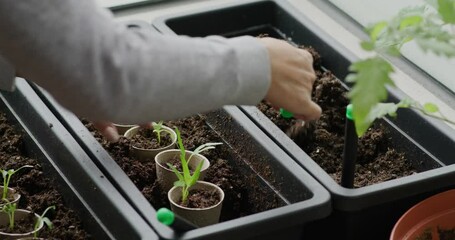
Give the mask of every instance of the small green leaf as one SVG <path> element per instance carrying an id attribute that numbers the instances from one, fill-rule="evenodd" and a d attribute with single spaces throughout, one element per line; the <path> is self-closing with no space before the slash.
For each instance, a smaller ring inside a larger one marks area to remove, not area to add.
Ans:
<path id="1" fill-rule="evenodd" d="M 447 23 L 451 23 L 451 24 L 455 23 L 455 0 L 438 0 L 438 11 L 441 16 L 443 21 Z"/>
<path id="2" fill-rule="evenodd" d="M 369 32 L 370 32 L 370 37 L 373 42 L 375 42 L 379 36 L 388 25 L 388 22 L 384 21 L 380 22 L 379 22 L 374 25 Z"/>
<path id="3" fill-rule="evenodd" d="M 374 44 L 374 43 L 366 41 L 362 41 L 360 44 L 362 48 L 363 49 L 367 51 L 371 51 L 374 50 L 375 45 Z"/>
<path id="4" fill-rule="evenodd" d="M 423 106 L 423 110 L 427 113 L 434 113 L 439 111 L 439 110 L 438 106 L 432 103 L 425 103 Z"/>
<path id="5" fill-rule="evenodd" d="M 46 217 L 42 218 L 42 221 L 47 225 L 49 229 L 52 229 L 53 227 L 53 225 L 50 219 Z"/>
<path id="6" fill-rule="evenodd" d="M 423 21 L 423 18 L 421 16 L 415 15 L 413 16 L 408 16 L 401 20 L 399 29 L 402 30 L 407 27 L 412 26 L 413 26 L 417 25 Z"/>

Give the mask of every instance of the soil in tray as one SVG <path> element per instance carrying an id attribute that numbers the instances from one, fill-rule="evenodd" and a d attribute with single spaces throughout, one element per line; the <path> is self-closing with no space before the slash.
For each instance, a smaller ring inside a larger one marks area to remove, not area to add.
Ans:
<path id="1" fill-rule="evenodd" d="M 225 193 L 225 197 L 221 214 L 220 221 L 224 221 L 282 206 L 284 205 L 281 199 L 276 195 L 267 192 L 258 181 L 257 175 L 253 173 L 247 174 L 240 170 L 238 165 L 234 165 L 233 162 L 240 162 L 233 159 L 238 156 L 225 143 L 211 150 L 202 153 L 210 162 L 210 166 L 207 172 L 204 180 L 215 184 L 222 188 Z M 136 160 L 130 156 L 129 140 L 122 137 L 118 143 L 111 143 L 104 139 L 95 129 L 92 124 L 84 120 L 82 120 L 86 126 L 109 153 L 143 194 L 152 205 L 156 209 L 163 207 L 171 207 L 167 198 L 167 192 L 161 191 L 156 178 L 155 161 L 141 162 Z M 222 139 L 205 123 L 204 116 L 194 116 L 174 121 L 170 121 L 163 123 L 167 126 L 172 128 L 177 127 L 181 133 L 182 140 L 184 145 L 187 150 L 192 150 L 201 145 L 210 142 L 222 142 Z"/>
<path id="2" fill-rule="evenodd" d="M 345 114 L 347 104 L 350 102 L 346 96 L 347 92 L 340 82 L 331 72 L 321 70 L 321 59 L 318 53 L 311 48 L 309 50 L 315 59 L 314 64 L 316 71 L 317 78 L 315 82 L 312 95 L 313 100 L 320 105 L 323 111 L 320 119 L 311 124 L 311 128 L 306 131 L 307 136 L 299 136 L 293 139 L 301 148 L 333 178 L 340 184 L 342 165 L 342 156 L 344 141 Z M 391 142 L 391 138 L 386 128 L 381 124 L 376 123 L 358 141 L 358 156 L 354 183 L 354 187 L 361 187 L 409 175 L 416 173 L 417 171 L 407 159 L 405 154 L 394 149 Z M 285 119 L 281 117 L 279 112 L 263 100 L 257 107 L 281 129 L 286 133 L 295 123 L 296 119 Z"/>
<path id="3" fill-rule="evenodd" d="M 8 122 L 4 114 L 0 114 L 0 167 L 3 169 L 17 169 L 24 165 L 32 165 L 34 168 L 26 168 L 14 174 L 11 179 L 10 186 L 14 188 L 22 195 L 17 208 L 29 210 L 40 215 L 49 206 L 55 205 L 56 211 L 49 211 L 47 215 L 51 220 L 54 226 L 51 231 L 46 226 L 39 233 L 39 237 L 50 239 L 70 239 L 75 240 L 90 239 L 90 237 L 83 229 L 80 222 L 76 216 L 75 212 L 64 205 L 64 200 L 56 188 L 56 183 L 43 172 L 41 165 L 39 161 L 28 155 L 26 147 L 23 141 L 22 133 L 14 129 Z"/>

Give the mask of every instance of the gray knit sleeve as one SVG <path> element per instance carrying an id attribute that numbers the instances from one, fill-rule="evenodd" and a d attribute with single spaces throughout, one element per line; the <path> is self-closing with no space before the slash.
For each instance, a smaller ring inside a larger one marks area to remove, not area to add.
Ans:
<path id="1" fill-rule="evenodd" d="M 138 123 L 153 120 L 178 118 L 192 114 L 212 110 L 225 105 L 255 104 L 265 96 L 270 84 L 270 66 L 267 51 L 263 45 L 253 37 L 243 37 L 228 39 L 219 37 L 195 38 L 158 35 L 145 30 L 130 30 L 122 24 L 114 22 L 112 15 L 107 11 L 99 7 L 91 0 L 70 0 L 60 1 L 42 0 L 40 1 L 0 1 L 0 53 L 27 79 L 33 81 L 48 91 L 65 107 L 79 115 L 94 120 L 106 120 L 125 123 Z"/>
<path id="2" fill-rule="evenodd" d="M 15 71 L 14 67 L 3 57 L 0 54 L 0 89 L 3 90 L 13 90 L 14 87 Z"/>

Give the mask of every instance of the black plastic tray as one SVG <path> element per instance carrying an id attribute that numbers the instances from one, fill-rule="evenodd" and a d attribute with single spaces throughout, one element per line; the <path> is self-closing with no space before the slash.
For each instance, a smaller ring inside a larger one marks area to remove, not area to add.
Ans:
<path id="1" fill-rule="evenodd" d="M 394 180 L 356 189 L 343 188 L 338 184 L 283 132 L 255 107 L 244 106 L 240 107 L 258 126 L 293 158 L 327 188 L 332 196 L 334 213 L 324 221 L 313 224 L 309 229 L 311 239 L 335 238 L 340 239 L 387 239 L 395 221 L 409 208 L 427 196 L 455 186 L 455 166 L 443 166 L 454 163 L 453 150 L 455 135 L 453 130 L 443 123 L 427 118 L 411 110 L 400 111 L 398 119 L 392 121 L 384 119 L 394 136 L 396 146 L 404 151 L 410 156 L 415 167 L 424 172 Z M 168 16 L 158 19 L 153 24 L 162 33 L 194 36 L 223 35 L 228 37 L 244 34 L 257 36 L 261 33 L 267 33 L 272 36 L 290 40 L 296 44 L 311 45 L 321 54 L 323 66 L 342 80 L 348 73 L 348 66 L 357 58 L 356 57 L 285 1 L 243 1 L 215 8 Z M 390 100 L 396 101 L 404 96 L 399 90 L 391 89 Z"/>
<path id="2" fill-rule="evenodd" d="M 106 176 L 102 173 L 54 115 L 41 100 L 27 82 L 22 79 L 16 79 L 16 90 L 12 92 L 0 92 L 0 110 L 5 113 L 14 126 L 24 131 L 24 135 L 26 150 L 38 159 L 43 165 L 44 170 L 59 183 L 59 189 L 65 199 L 65 203 L 78 214 L 86 231 L 95 239 L 158 239 L 157 236 L 108 180 Z"/>
<path id="3" fill-rule="evenodd" d="M 135 209 L 158 234 L 162 239 L 266 239 L 298 239 L 302 236 L 303 225 L 308 222 L 328 216 L 331 211 L 330 197 L 327 191 L 305 171 L 301 168 L 236 107 L 229 107 L 207 114 L 207 124 L 222 137 L 226 144 L 233 148 L 230 154 L 240 156 L 235 158 L 238 162 L 231 162 L 244 174 L 255 174 L 259 186 L 251 186 L 251 192 L 258 188 L 269 196 L 280 198 L 284 207 L 277 208 L 203 228 L 190 231 L 179 237 L 174 231 L 160 223 L 156 219 L 156 210 L 145 198 L 123 171 L 82 123 L 74 115 L 58 105 L 52 97 L 40 88 L 35 86 L 35 90 L 93 160 Z M 148 28 L 153 29 L 151 25 L 145 26 L 142 21 L 127 22 L 129 27 Z M 256 175 L 263 166 L 270 166 L 271 172 L 266 175 Z"/>
<path id="4" fill-rule="evenodd" d="M 207 114 L 207 124 L 222 137 L 226 144 L 235 149 L 231 154 L 239 154 L 242 161 L 235 162 L 236 166 L 247 174 L 253 174 L 265 165 L 269 165 L 271 170 L 270 174 L 257 176 L 260 187 L 266 192 L 274 194 L 284 202 L 285 206 L 187 232 L 183 235 L 179 236 L 171 229 L 156 221 L 156 209 L 150 204 L 126 175 L 77 117 L 62 108 L 47 94 L 43 90 L 37 89 L 55 113 L 59 115 L 60 120 L 69 130 L 91 157 L 134 207 L 155 230 L 162 239 L 275 239 L 283 237 L 287 239 L 300 239 L 304 224 L 311 221 L 325 217 L 331 213 L 329 193 L 307 173 L 302 169 L 290 158 L 236 107 L 229 107 Z M 261 156 L 259 161 L 257 155 Z"/>

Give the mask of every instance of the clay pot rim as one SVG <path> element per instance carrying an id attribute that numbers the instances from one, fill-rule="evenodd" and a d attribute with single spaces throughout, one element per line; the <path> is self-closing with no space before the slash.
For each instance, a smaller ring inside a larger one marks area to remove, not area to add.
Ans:
<path id="1" fill-rule="evenodd" d="M 164 147 L 151 149 L 147 148 L 141 148 L 133 146 L 131 147 L 136 150 L 147 151 L 161 151 L 170 147 L 176 144 L 177 142 L 177 135 L 174 130 L 168 127 L 163 125 L 162 127 L 164 131 L 170 134 L 171 136 L 172 142 Z M 142 126 L 136 125 L 135 126 L 129 129 L 125 132 L 123 136 L 129 138 L 128 136 L 130 132 L 135 131 L 136 131 Z M 135 133 L 130 136 L 132 137 L 137 134 Z"/>
<path id="2" fill-rule="evenodd" d="M 168 200 L 173 204 L 183 209 L 193 211 L 202 211 L 212 209 L 217 207 L 222 204 L 222 203 L 224 200 L 225 194 L 223 190 L 218 186 L 215 184 L 209 182 L 203 181 L 197 181 L 196 185 L 197 184 L 204 184 L 209 185 L 216 188 L 220 194 L 221 195 L 220 200 L 218 203 L 212 206 L 204 208 L 190 208 L 182 206 L 173 201 L 171 197 L 171 193 L 174 189 L 178 188 L 182 188 L 181 187 L 173 186 L 168 192 Z"/>
<path id="3" fill-rule="evenodd" d="M 405 228 L 406 221 L 411 218 L 412 218 L 414 214 L 423 208 L 427 208 L 429 204 L 434 205 L 432 204 L 438 203 L 445 199 L 450 198 L 448 199 L 454 198 L 455 194 L 455 188 L 432 196 L 425 199 L 416 204 L 409 209 L 398 219 L 393 228 L 391 232 L 390 239 L 397 239 L 398 237 L 402 237 L 400 234 L 400 229 Z M 406 229 L 406 234 L 402 236 L 407 236 L 409 233 L 413 233 L 430 222 L 436 219 L 440 218 L 449 214 L 455 214 L 455 205 L 451 205 L 444 209 L 433 212 L 429 215 L 419 219 L 413 226 Z"/>

